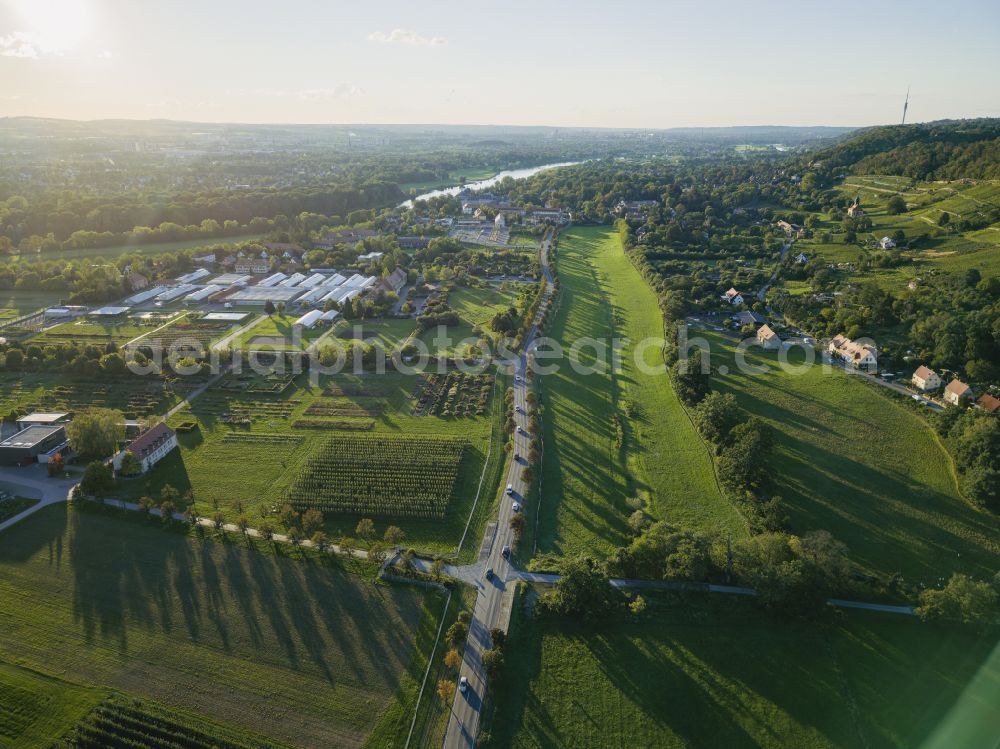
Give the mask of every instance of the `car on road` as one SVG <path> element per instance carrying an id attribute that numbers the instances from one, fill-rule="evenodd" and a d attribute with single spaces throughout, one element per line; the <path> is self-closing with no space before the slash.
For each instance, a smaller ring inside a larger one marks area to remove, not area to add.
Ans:
<path id="1" fill-rule="evenodd" d="M 511 548 L 509 545 L 505 545 L 502 550 L 502 558 L 509 560 L 511 555 Z"/>
<path id="2" fill-rule="evenodd" d="M 514 461 L 519 463 L 523 460 L 521 455 L 519 453 L 515 453 L 514 456 Z"/>
<path id="3" fill-rule="evenodd" d="M 512 511 L 515 513 L 519 513 L 521 510 L 521 505 L 516 501 L 512 503 Z"/>
<path id="4" fill-rule="evenodd" d="M 462 694 L 466 693 L 468 689 L 468 678 L 465 676 L 461 676 L 459 684 L 459 689 Z"/>
<path id="5" fill-rule="evenodd" d="M 531 435 L 527 432 L 523 427 L 519 426 L 517 428 L 518 433 L 522 435 L 527 437 Z"/>
<path id="6" fill-rule="evenodd" d="M 513 496 L 514 492 L 512 484 L 508 484 L 506 488 L 506 494 L 509 496 Z"/>
<path id="7" fill-rule="evenodd" d="M 485 576 L 486 580 L 492 580 L 494 576 L 494 571 L 492 567 L 488 568 L 487 568 L 485 572 Z"/>
<path id="8" fill-rule="evenodd" d="M 516 406 L 515 408 L 515 412 L 519 414 L 524 414 L 525 410 L 520 406 Z"/>

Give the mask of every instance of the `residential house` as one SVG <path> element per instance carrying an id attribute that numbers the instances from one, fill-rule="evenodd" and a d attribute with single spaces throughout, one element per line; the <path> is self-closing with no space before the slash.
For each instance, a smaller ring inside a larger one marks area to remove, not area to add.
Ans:
<path id="1" fill-rule="evenodd" d="M 854 368 L 863 371 L 872 372 L 876 369 L 878 352 L 874 345 L 858 343 L 842 335 L 837 335 L 829 343 L 828 350 L 830 354 L 838 357 Z"/>
<path id="2" fill-rule="evenodd" d="M 966 400 L 972 397 L 972 391 L 969 385 L 955 378 L 945 387 L 944 394 L 944 400 L 950 404 L 957 406 Z"/>
<path id="3" fill-rule="evenodd" d="M 934 391 L 940 388 L 942 383 L 938 374 L 922 364 L 914 373 L 911 378 L 912 384 L 918 389 L 925 392 Z"/>
<path id="4" fill-rule="evenodd" d="M 782 220 L 778 220 L 777 226 L 782 229 L 786 236 L 789 237 L 803 238 L 805 235 L 805 230 L 802 226 Z"/>
<path id="5" fill-rule="evenodd" d="M 375 289 L 385 292 L 390 292 L 398 294 L 405 285 L 407 281 L 407 272 L 401 268 L 397 268 L 389 275 L 381 279 L 375 287 Z"/>
<path id="6" fill-rule="evenodd" d="M 722 295 L 721 299 L 733 305 L 741 305 L 745 302 L 742 296 L 736 289 L 732 287 Z"/>
<path id="7" fill-rule="evenodd" d="M 809 260 L 808 256 L 804 253 L 800 253 L 795 257 L 797 264 L 806 264 Z"/>
<path id="8" fill-rule="evenodd" d="M 1000 399 L 988 394 L 983 394 L 976 402 L 978 407 L 988 413 L 995 413 L 999 407 L 1000 409 Z"/>
<path id="9" fill-rule="evenodd" d="M 429 245 L 430 238 L 417 236 L 399 236 L 397 240 L 401 248 L 409 250 L 423 249 Z"/>
<path id="10" fill-rule="evenodd" d="M 765 318 L 761 315 L 752 311 L 742 311 L 734 315 L 732 319 L 739 323 L 741 326 L 750 325 L 758 326 L 764 324 Z"/>
<path id="11" fill-rule="evenodd" d="M 896 245 L 895 241 L 891 237 L 885 236 L 879 241 L 879 245 L 882 250 L 894 249 Z"/>
<path id="12" fill-rule="evenodd" d="M 758 343 L 766 350 L 778 350 L 781 346 L 781 338 L 766 324 L 760 327 L 757 331 L 756 336 Z"/>
<path id="13" fill-rule="evenodd" d="M 127 452 L 132 452 L 139 461 L 141 468 L 141 473 L 145 473 L 170 452 L 178 446 L 176 433 L 163 423 L 159 423 L 145 432 L 134 440 L 113 458 L 113 465 L 116 471 L 121 471 L 122 463 Z"/>

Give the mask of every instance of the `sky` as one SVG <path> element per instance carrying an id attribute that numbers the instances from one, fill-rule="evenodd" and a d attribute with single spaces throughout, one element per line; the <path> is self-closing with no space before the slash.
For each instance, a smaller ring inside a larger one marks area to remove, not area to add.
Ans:
<path id="1" fill-rule="evenodd" d="M 899 122 L 907 86 L 911 88 L 908 121 L 1000 115 L 1000 4 L 994 0 L 821 2 L 644 0 L 532 0 L 485 4 L 444 0 L 280 0 L 0 0 L 0 114 L 80 119 L 114 118 L 283 123 L 415 123 L 653 128 L 775 124 L 856 126 Z"/>

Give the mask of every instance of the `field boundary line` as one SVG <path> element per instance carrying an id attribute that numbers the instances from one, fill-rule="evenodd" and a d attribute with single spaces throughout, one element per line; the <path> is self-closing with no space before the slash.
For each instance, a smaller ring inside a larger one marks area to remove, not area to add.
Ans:
<path id="1" fill-rule="evenodd" d="M 430 654 L 416 704 L 408 735 L 403 749 L 408 749 L 416 723 L 422 698 L 434 659 L 441 636 L 444 624 L 446 620 L 452 598 L 453 592 L 449 589 L 445 606 L 441 616 L 436 638 Z"/>

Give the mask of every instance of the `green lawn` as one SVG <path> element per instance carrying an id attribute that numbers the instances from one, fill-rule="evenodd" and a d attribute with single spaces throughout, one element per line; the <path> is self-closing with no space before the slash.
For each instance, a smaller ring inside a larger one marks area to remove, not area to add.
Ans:
<path id="1" fill-rule="evenodd" d="M 64 291 L 46 291 L 19 289 L 5 289 L 0 291 L 0 307 L 14 309 L 20 314 L 25 314 L 39 309 L 57 305 L 70 295 Z"/>
<path id="2" fill-rule="evenodd" d="M 0 536 L 0 628 L 0 659 L 81 684 L 110 687 L 300 746 L 360 746 L 383 720 L 407 711 L 395 702 L 411 702 L 426 662 L 427 632 L 435 629 L 444 605 L 440 594 L 371 583 L 371 569 L 357 563 L 324 562 L 286 550 L 287 558 L 261 543 L 261 551 L 247 550 L 242 540 L 223 541 L 163 531 L 154 523 L 120 519 L 64 506 L 52 506 Z"/>
<path id="3" fill-rule="evenodd" d="M 81 718 L 106 697 L 107 690 L 77 686 L 24 668 L 0 662 L 0 747 L 12 749 L 29 749 L 40 746 L 50 746 L 76 724 Z"/>
<path id="4" fill-rule="evenodd" d="M 958 749 L 993 746 L 1000 729 L 1000 714 L 994 708 L 1000 698 L 1000 653 L 991 639 L 978 639 L 962 631 L 931 627 L 911 618 L 852 611 L 831 624 L 782 622 L 753 608 L 752 602 L 733 597 L 647 595 L 647 610 L 638 621 L 621 619 L 594 625 L 573 621 L 537 621 L 518 614 L 505 646 L 506 668 L 497 687 L 491 737 L 481 745 L 494 748 L 588 747 L 694 747 L 824 749 L 943 747 Z M 963 720 L 959 733 L 948 731 L 957 713 Z M 938 731 L 946 731 L 951 742 L 941 742 Z"/>
<path id="5" fill-rule="evenodd" d="M 721 498 L 714 481 L 711 458 L 680 405 L 665 374 L 641 373 L 635 364 L 633 343 L 623 351 L 624 370 L 613 377 L 609 371 L 580 375 L 564 361 L 558 372 L 541 376 L 546 409 L 539 534 L 539 551 L 566 554 L 587 551 L 608 553 L 627 539 L 628 496 L 646 497 L 650 513 L 692 527 L 746 531 L 736 510 Z M 561 298 L 549 334 L 567 349 L 583 337 L 598 338 L 609 345 L 610 334 L 636 342 L 664 334 L 654 295 L 624 255 L 617 234 L 606 228 L 574 229 L 561 237 L 556 261 L 561 281 Z M 624 428 L 624 451 L 616 447 L 615 416 Z M 645 352 L 647 364 L 663 363 L 655 345 Z M 593 348 L 581 351 L 581 362 L 593 362 Z"/>
<path id="6" fill-rule="evenodd" d="M 312 328 L 295 328 L 294 323 L 302 316 L 296 313 L 276 314 L 262 317 L 261 321 L 242 334 L 234 343 L 234 347 L 262 351 L 289 350 L 305 350 L 315 341 L 329 332 L 329 325 L 317 325 Z"/>
<path id="7" fill-rule="evenodd" d="M 5 500 L 0 500 L 0 522 L 5 521 L 17 515 L 35 505 L 40 501 L 38 498 L 33 498 L 18 496 L 14 496 Z"/>
<path id="8" fill-rule="evenodd" d="M 742 374 L 735 367 L 731 340 L 710 332 L 692 331 L 692 335 L 704 335 L 713 345 L 713 368 L 727 366 L 728 375 L 712 374 L 715 388 L 734 393 L 743 408 L 774 426 L 778 446 L 770 462 L 771 490 L 783 498 L 790 513 L 792 530 L 798 534 L 824 528 L 849 546 L 853 560 L 865 568 L 886 573 L 902 572 L 909 582 L 921 581 L 929 585 L 957 570 L 989 578 L 1000 568 L 1000 520 L 973 507 L 959 496 L 950 459 L 927 423 L 909 408 L 836 368 L 811 367 L 797 375 L 778 368 L 776 356 L 752 348 L 746 359 L 752 365 L 768 364 L 772 369 L 760 375 Z M 791 353 L 790 362 L 801 363 L 801 350 Z"/>

